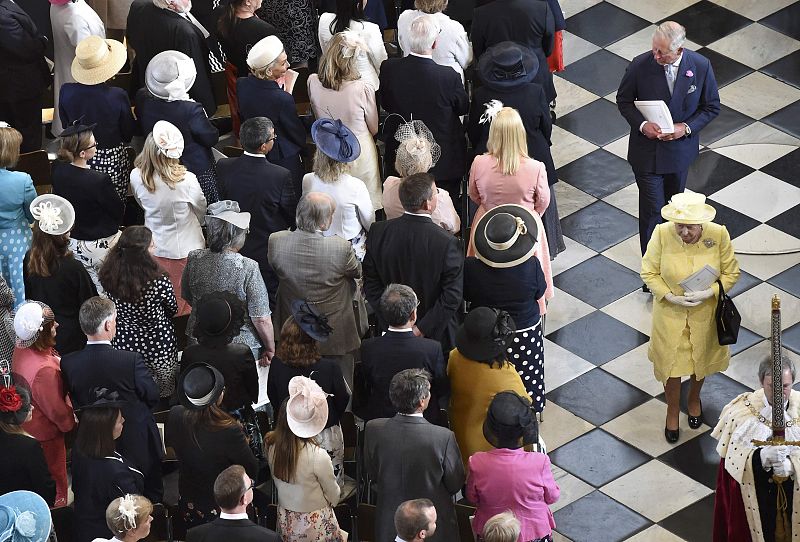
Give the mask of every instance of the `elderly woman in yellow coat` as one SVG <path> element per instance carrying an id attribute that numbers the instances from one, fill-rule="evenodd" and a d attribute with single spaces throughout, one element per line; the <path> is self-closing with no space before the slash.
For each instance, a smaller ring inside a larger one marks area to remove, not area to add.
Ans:
<path id="1" fill-rule="evenodd" d="M 712 223 L 716 210 L 705 202 L 705 196 L 698 193 L 681 193 L 674 196 L 661 212 L 667 222 L 657 225 L 642 261 L 641 277 L 654 296 L 652 329 L 649 346 L 648 355 L 653 364 L 656 379 L 664 384 L 667 402 L 665 437 L 671 444 L 679 439 L 679 406 L 681 376 L 691 376 L 688 402 L 689 426 L 696 430 L 702 423 L 702 407 L 700 393 L 705 377 L 728 368 L 730 354 L 728 346 L 721 346 L 718 341 L 714 316 L 720 287 L 716 282 L 706 289 L 698 291 L 685 291 L 680 282 L 707 265 L 719 272 L 719 281 L 726 292 L 737 282 L 740 274 L 728 231 L 724 226 Z"/>
<path id="2" fill-rule="evenodd" d="M 527 396 L 527 391 L 517 370 L 506 358 L 507 349 L 514 339 L 516 327 L 508 312 L 486 307 L 479 307 L 470 311 L 457 333 L 455 341 L 457 347 L 450 352 L 447 371 L 451 386 L 450 419 L 466 469 L 470 455 L 476 452 L 493 450 L 493 445 L 488 442 L 483 433 L 483 425 L 489 405 L 496 394 L 502 391 L 513 391 L 522 396 Z"/>

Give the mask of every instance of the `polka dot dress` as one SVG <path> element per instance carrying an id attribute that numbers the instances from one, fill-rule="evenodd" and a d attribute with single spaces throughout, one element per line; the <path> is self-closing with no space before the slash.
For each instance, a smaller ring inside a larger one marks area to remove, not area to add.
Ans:
<path id="1" fill-rule="evenodd" d="M 536 412 L 542 412 L 545 405 L 544 360 L 544 353 L 541 320 L 532 327 L 517 331 L 511 344 L 507 351 L 509 361 L 514 364 L 524 384 Z"/>
<path id="2" fill-rule="evenodd" d="M 117 332 L 112 344 L 115 348 L 141 353 L 158 386 L 161 397 L 168 397 L 173 393 L 178 369 L 177 344 L 172 318 L 177 310 L 177 302 L 169 277 L 165 276 L 148 282 L 138 303 L 130 303 L 108 296 L 115 302 L 117 309 Z"/>
<path id="3" fill-rule="evenodd" d="M 25 292 L 23 276 L 23 262 L 25 254 L 30 248 L 32 237 L 31 229 L 27 226 L 7 229 L 0 229 L 0 272 L 13 293 L 16 307 L 25 300 Z"/>
<path id="4" fill-rule="evenodd" d="M 93 159 L 89 161 L 89 166 L 94 170 L 106 173 L 110 176 L 115 190 L 122 201 L 125 202 L 127 197 L 130 173 L 132 168 L 125 145 L 121 144 L 114 147 L 102 149 L 98 148 Z"/>

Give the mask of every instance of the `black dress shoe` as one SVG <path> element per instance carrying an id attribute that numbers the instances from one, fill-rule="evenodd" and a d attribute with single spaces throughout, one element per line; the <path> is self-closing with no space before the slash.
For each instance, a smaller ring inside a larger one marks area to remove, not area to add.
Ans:
<path id="1" fill-rule="evenodd" d="M 679 429 L 673 430 L 669 430 L 669 429 L 665 427 L 664 433 L 666 439 L 668 443 L 676 443 L 679 439 Z"/>
<path id="2" fill-rule="evenodd" d="M 699 429 L 703 422 L 702 415 L 703 417 L 702 410 L 702 402 L 701 404 L 701 411 L 699 416 L 694 416 L 688 415 L 688 424 L 690 428 L 695 429 Z"/>

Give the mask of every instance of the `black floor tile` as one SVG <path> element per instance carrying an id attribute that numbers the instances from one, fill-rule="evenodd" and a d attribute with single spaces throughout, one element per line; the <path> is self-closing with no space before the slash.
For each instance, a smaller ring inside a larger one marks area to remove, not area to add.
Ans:
<path id="1" fill-rule="evenodd" d="M 597 428 L 550 452 L 550 459 L 553 463 L 595 487 L 600 487 L 648 462 L 651 458 L 646 454 L 601 429 Z"/>
<path id="2" fill-rule="evenodd" d="M 659 522 L 659 525 L 688 542 L 707 542 L 713 539 L 713 526 L 714 494 L 710 494 L 702 499 Z"/>
<path id="3" fill-rule="evenodd" d="M 796 137 L 800 138 L 800 122 L 797 121 L 800 117 L 800 100 L 799 100 L 761 119 L 764 123 L 774 127 Z"/>
<path id="4" fill-rule="evenodd" d="M 558 531 L 575 542 L 617 542 L 622 541 L 652 525 L 652 522 L 599 491 L 595 491 L 555 512 L 554 516 Z"/>
<path id="5" fill-rule="evenodd" d="M 568 131 L 599 146 L 603 146 L 616 140 L 630 133 L 630 127 L 621 115 L 615 104 L 603 99 L 598 99 L 560 118 L 558 125 Z"/>
<path id="6" fill-rule="evenodd" d="M 761 222 L 717 202 L 711 199 L 707 199 L 706 202 L 716 209 L 717 213 L 714 219 L 715 223 L 726 226 L 731 238 L 734 239 L 760 225 Z"/>
<path id="7" fill-rule="evenodd" d="M 603 201 L 597 201 L 561 220 L 563 234 L 596 251 L 601 252 L 634 235 L 638 232 L 638 220 L 634 217 Z"/>
<path id="8" fill-rule="evenodd" d="M 701 45 L 707 45 L 740 29 L 752 23 L 751 20 L 707 0 L 702 0 L 670 16 L 666 20 L 675 21 L 686 27 L 686 38 Z"/>
<path id="9" fill-rule="evenodd" d="M 694 480 L 703 484 L 712 489 L 716 488 L 717 469 L 719 464 L 720 458 L 716 451 L 717 441 L 707 432 L 702 435 L 691 439 L 660 456 L 658 459 Z"/>
<path id="10" fill-rule="evenodd" d="M 707 47 L 702 47 L 696 51 L 709 59 L 712 65 L 713 72 L 719 88 L 721 88 L 753 72 L 753 69 Z"/>
<path id="11" fill-rule="evenodd" d="M 800 88 L 800 51 L 796 51 L 760 69 L 761 72 L 776 78 L 786 83 L 794 86 Z"/>
<path id="12" fill-rule="evenodd" d="M 769 283 L 778 287 L 788 292 L 796 297 L 800 297 L 800 265 L 796 265 L 777 275 L 768 280 Z M 800 216 L 798 216 L 798 220 L 800 220 Z"/>
<path id="13" fill-rule="evenodd" d="M 714 426 L 719 419 L 720 414 L 723 408 L 738 395 L 751 390 L 746 386 L 720 373 L 716 373 L 705 378 L 705 382 L 701 392 L 701 397 L 703 408 L 703 418 L 707 425 Z M 687 413 L 686 399 L 687 399 L 690 382 L 687 380 L 682 383 L 682 390 L 681 409 Z M 756 371 L 757 367 L 752 369 Z"/>
<path id="14" fill-rule="evenodd" d="M 642 281 L 638 274 L 602 255 L 597 255 L 559 274 L 554 277 L 554 285 L 560 289 L 581 300 L 597 308 L 601 308 L 631 292 L 641 287 Z"/>
<path id="15" fill-rule="evenodd" d="M 553 402 L 595 425 L 601 425 L 638 406 L 652 398 L 646 393 L 601 369 L 596 368 L 566 383 L 547 394 L 547 400 Z"/>
<path id="16" fill-rule="evenodd" d="M 608 315 L 599 311 L 595 311 L 550 333 L 547 338 L 589 362 L 599 366 L 648 341 L 649 337 Z"/>
<path id="17" fill-rule="evenodd" d="M 732 297 L 740 294 L 761 283 L 761 280 L 745 271 L 740 270 L 740 275 L 739 279 L 730 292 L 726 292 Z"/>
<path id="18" fill-rule="evenodd" d="M 800 238 L 800 204 L 794 207 L 769 220 L 767 224 L 775 228 L 795 237 Z"/>
<path id="19" fill-rule="evenodd" d="M 758 21 L 764 25 L 793 38 L 800 40 L 800 3 L 794 1 L 792 4 Z"/>
<path id="20" fill-rule="evenodd" d="M 618 89 L 621 80 L 629 64 L 627 60 L 603 49 L 595 52 L 567 66 L 565 71 L 559 73 L 559 76 L 590 91 L 599 96 L 604 96 Z"/>
<path id="21" fill-rule="evenodd" d="M 800 170 L 800 149 L 796 149 L 782 157 L 761 168 L 761 171 L 790 184 L 796 187 L 800 188 L 800 176 L 797 175 Z M 800 56 L 797 61 L 800 62 Z"/>
<path id="22" fill-rule="evenodd" d="M 701 152 L 697 159 L 690 166 L 687 178 L 687 188 L 693 191 L 702 193 L 709 196 L 730 185 L 753 172 L 754 169 L 742 163 L 715 152 L 711 148 Z"/>
<path id="23" fill-rule="evenodd" d="M 783 331 L 782 334 L 782 345 L 786 348 L 797 354 L 800 354 L 800 322 Z"/>
<path id="24" fill-rule="evenodd" d="M 629 163 L 625 160 L 603 149 L 598 149 L 556 170 L 558 179 L 564 181 L 577 188 L 598 198 L 603 198 L 633 183 L 635 179 Z"/>
<path id="25" fill-rule="evenodd" d="M 719 116 L 710 122 L 700 133 L 700 143 L 706 146 L 710 145 L 716 141 L 754 122 L 754 119 L 722 104 Z"/>
<path id="26" fill-rule="evenodd" d="M 566 21 L 569 32 L 601 47 L 605 47 L 650 25 L 648 21 L 606 2 L 601 2 L 570 17 Z M 603 24 L 598 24 L 601 20 Z"/>
<path id="27" fill-rule="evenodd" d="M 740 327 L 739 333 L 737 337 L 737 342 L 729 347 L 731 356 L 738 354 L 761 342 L 764 338 L 744 327 Z"/>

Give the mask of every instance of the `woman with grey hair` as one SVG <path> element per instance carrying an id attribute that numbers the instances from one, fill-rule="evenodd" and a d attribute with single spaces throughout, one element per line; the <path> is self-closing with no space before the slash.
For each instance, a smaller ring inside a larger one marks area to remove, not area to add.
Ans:
<path id="1" fill-rule="evenodd" d="M 182 295 L 192 306 L 205 295 L 213 292 L 226 291 L 233 293 L 246 304 L 247 310 L 241 330 L 233 339 L 233 343 L 242 343 L 250 347 L 258 364 L 259 380 L 259 397 L 255 407 L 264 406 L 268 401 L 266 393 L 266 383 L 268 368 L 275 351 L 274 337 L 267 291 L 257 262 L 238 253 L 245 241 L 250 221 L 250 213 L 240 212 L 238 203 L 230 200 L 223 200 L 209 206 L 206 218 L 207 248 L 193 251 L 189 255 L 182 279 Z M 186 332 L 189 341 L 193 342 L 196 311 L 192 310 L 187 325 Z"/>

